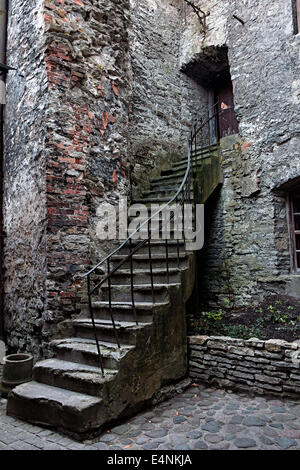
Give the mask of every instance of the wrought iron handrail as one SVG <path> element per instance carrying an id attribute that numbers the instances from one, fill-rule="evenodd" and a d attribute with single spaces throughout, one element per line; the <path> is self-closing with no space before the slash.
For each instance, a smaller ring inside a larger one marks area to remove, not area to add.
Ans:
<path id="1" fill-rule="evenodd" d="M 136 324 L 138 324 L 134 295 L 134 286 L 133 255 L 148 243 L 150 278 L 153 304 L 155 304 L 154 282 L 150 235 L 149 227 L 151 221 L 173 203 L 179 201 L 182 207 L 182 219 L 183 237 L 184 241 L 184 205 L 187 200 L 190 201 L 191 181 L 191 171 L 197 163 L 197 148 L 203 149 L 207 142 L 209 147 L 211 144 L 211 121 L 216 121 L 216 117 L 220 114 L 217 109 L 208 119 L 195 122 L 187 140 L 187 167 L 182 181 L 177 191 L 164 206 L 159 208 L 155 213 L 148 218 L 115 249 L 87 272 L 79 277 L 87 278 L 88 302 L 88 306 L 94 333 L 101 372 L 104 377 L 104 363 L 98 338 L 93 306 L 92 303 L 92 297 L 101 287 L 106 281 L 108 284 L 108 304 L 113 330 L 118 347 L 120 348 L 120 343 L 112 310 L 111 278 L 114 273 L 129 260 L 130 264 L 131 303 Z M 91 284 L 91 275 L 95 273 L 106 261 L 107 265 L 107 274 L 98 282 L 92 287 Z M 111 258 L 119 252 L 129 242 L 129 253 L 115 266 L 111 269 Z M 132 239 L 146 224 L 148 237 L 141 240 L 133 249 L 132 244 Z M 169 262 L 168 239 L 165 242 L 167 280 L 167 284 L 169 284 Z M 178 268 L 180 257 L 179 240 L 177 237 L 177 256 Z M 227 108 L 224 112 L 230 111 L 232 114 L 232 108 Z M 200 133 L 200 143 L 197 139 Z M 204 128 L 208 125 L 206 133 Z M 171 218 L 175 217 L 173 212 Z"/>

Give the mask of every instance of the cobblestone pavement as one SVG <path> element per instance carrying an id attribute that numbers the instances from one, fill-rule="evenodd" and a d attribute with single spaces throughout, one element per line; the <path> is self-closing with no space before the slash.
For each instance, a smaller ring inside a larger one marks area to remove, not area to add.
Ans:
<path id="1" fill-rule="evenodd" d="M 183 393 L 170 400 L 159 405 L 151 410 L 145 411 L 117 426 L 96 439 L 80 443 L 74 441 L 55 432 L 25 423 L 5 415 L 6 400 L 0 400 L 0 450 L 36 449 L 59 450 L 73 449 L 100 450 L 134 450 L 138 449 L 159 450 L 251 449 L 256 450 L 283 449 L 300 450 L 300 402 L 248 396 L 194 384 Z"/>

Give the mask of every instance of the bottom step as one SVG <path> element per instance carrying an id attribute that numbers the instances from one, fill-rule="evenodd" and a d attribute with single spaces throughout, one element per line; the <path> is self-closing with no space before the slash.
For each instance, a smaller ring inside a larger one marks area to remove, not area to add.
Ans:
<path id="1" fill-rule="evenodd" d="M 54 427 L 59 430 L 62 429 L 76 436 L 98 429 L 106 420 L 106 416 L 103 412 L 102 400 L 96 397 L 59 388 L 32 381 L 25 384 L 20 385 L 13 389 L 8 400 L 7 413 L 9 415 L 39 425 L 50 427 Z"/>

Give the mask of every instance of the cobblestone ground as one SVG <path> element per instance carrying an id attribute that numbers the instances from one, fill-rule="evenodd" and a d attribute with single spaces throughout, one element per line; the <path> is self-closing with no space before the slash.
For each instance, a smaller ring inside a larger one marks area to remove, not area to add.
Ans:
<path id="1" fill-rule="evenodd" d="M 254 450 L 285 449 L 300 450 L 300 402 L 248 396 L 198 385 L 190 387 L 182 394 L 147 411 L 141 413 L 121 425 L 115 427 L 96 439 L 82 443 L 78 443 L 53 431 L 34 426 L 6 416 L 6 399 L 0 401 L 0 450 L 36 449 L 59 450 L 73 449 L 100 450 L 135 450 L 139 449 L 160 450 L 250 449 Z"/>

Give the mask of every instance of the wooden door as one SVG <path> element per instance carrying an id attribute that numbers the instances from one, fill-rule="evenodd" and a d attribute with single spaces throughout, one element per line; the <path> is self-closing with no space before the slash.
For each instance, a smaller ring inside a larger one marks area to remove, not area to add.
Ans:
<path id="1" fill-rule="evenodd" d="M 221 138 L 233 134 L 238 133 L 238 125 L 235 114 L 234 109 L 233 95 L 232 84 L 230 83 L 215 90 L 215 97 L 218 108 L 218 116 L 219 138 Z"/>

